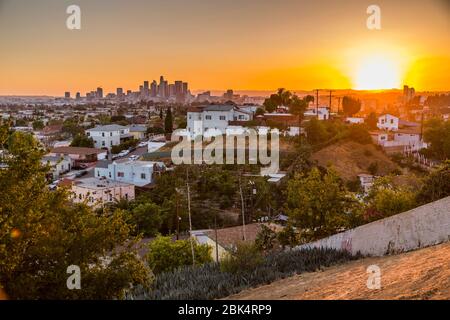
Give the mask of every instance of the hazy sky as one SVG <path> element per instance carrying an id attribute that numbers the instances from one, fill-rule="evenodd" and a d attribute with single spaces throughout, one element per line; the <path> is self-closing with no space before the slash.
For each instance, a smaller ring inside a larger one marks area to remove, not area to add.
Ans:
<path id="1" fill-rule="evenodd" d="M 191 89 L 269 90 L 284 87 L 291 89 L 342 88 L 356 87 L 355 79 L 363 64 L 376 54 L 394 65 L 402 83 L 406 82 L 420 90 L 450 90 L 450 6 L 446 0 L 394 0 L 388 1 L 340 0 L 146 0 L 0 0 L 0 94 L 39 94 L 62 95 L 65 90 L 85 92 L 101 85 L 107 93 L 118 87 L 136 90 L 142 81 L 157 79 L 164 74 L 170 82 L 180 79 L 188 81 Z M 81 30 L 67 30 L 66 25 L 66 7 L 74 3 L 81 7 Z M 381 6 L 381 30 L 368 30 L 366 26 L 367 8 L 371 3 Z"/>

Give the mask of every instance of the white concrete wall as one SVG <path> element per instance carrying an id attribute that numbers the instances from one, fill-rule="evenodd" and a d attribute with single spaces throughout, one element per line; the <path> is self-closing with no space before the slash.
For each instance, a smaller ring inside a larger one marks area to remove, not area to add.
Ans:
<path id="1" fill-rule="evenodd" d="M 400 214 L 367 224 L 314 242 L 296 247 L 303 248 L 324 247 L 336 249 L 343 249 L 355 254 L 359 251 L 363 254 L 378 256 L 412 250 L 419 248 L 442 243 L 450 240 L 450 197 L 422 206 Z"/>

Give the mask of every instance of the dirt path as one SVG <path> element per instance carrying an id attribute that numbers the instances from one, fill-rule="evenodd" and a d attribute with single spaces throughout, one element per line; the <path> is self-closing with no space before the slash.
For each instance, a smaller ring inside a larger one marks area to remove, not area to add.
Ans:
<path id="1" fill-rule="evenodd" d="M 440 245 L 402 254 L 392 256 L 368 258 L 329 268 L 322 271 L 294 276 L 268 285 L 244 291 L 238 294 L 228 297 L 228 299 L 242 299 L 246 300 L 263 299 L 277 300 L 282 299 L 292 300 L 311 299 L 450 299 L 450 242 Z M 366 271 L 369 265 L 378 265 L 381 270 L 381 289 L 367 289 L 367 283 L 368 275 Z"/>

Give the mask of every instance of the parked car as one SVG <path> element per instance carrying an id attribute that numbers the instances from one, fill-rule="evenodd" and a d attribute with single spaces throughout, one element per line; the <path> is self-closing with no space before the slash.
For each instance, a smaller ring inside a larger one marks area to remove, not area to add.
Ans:
<path id="1" fill-rule="evenodd" d="M 128 159 L 132 161 L 134 161 L 140 158 L 139 157 L 138 155 L 133 155 L 128 158 Z"/>
<path id="2" fill-rule="evenodd" d="M 87 174 L 88 172 L 85 170 L 81 170 L 83 171 L 77 172 L 75 176 L 78 178 L 79 178 Z"/>
<path id="3" fill-rule="evenodd" d="M 122 157 L 126 156 L 131 152 L 127 150 L 122 150 L 118 155 L 118 157 Z"/>
<path id="4" fill-rule="evenodd" d="M 139 148 L 143 147 L 147 147 L 148 145 L 148 141 L 142 141 L 144 142 L 140 142 L 138 145 L 138 147 L 141 147 Z"/>
<path id="5" fill-rule="evenodd" d="M 82 164 L 78 164 L 74 166 L 73 167 L 74 170 L 82 170 L 87 168 L 88 166 L 86 164 L 80 163 Z"/>

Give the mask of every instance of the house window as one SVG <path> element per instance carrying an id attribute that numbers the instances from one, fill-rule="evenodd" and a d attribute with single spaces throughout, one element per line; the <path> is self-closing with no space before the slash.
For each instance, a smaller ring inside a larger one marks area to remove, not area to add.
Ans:
<path id="1" fill-rule="evenodd" d="M 128 200 L 128 194 L 125 194 L 125 199 Z"/>
<path id="2" fill-rule="evenodd" d="M 210 115 L 206 115 L 205 118 L 207 120 L 211 120 L 211 116 Z"/>
<path id="3" fill-rule="evenodd" d="M 105 146 L 105 141 L 102 141 L 102 146 Z"/>
<path id="4" fill-rule="evenodd" d="M 145 173 L 141 173 L 141 179 L 145 180 L 146 178 L 146 174 Z"/>
<path id="5" fill-rule="evenodd" d="M 111 172 L 109 172 L 109 178 L 111 178 Z"/>
<path id="6" fill-rule="evenodd" d="M 105 137 L 105 133 L 103 131 L 102 133 L 102 137 Z"/>
<path id="7" fill-rule="evenodd" d="M 241 120 L 245 118 L 244 117 L 243 115 L 239 115 L 239 119 Z"/>
<path id="8" fill-rule="evenodd" d="M 124 172 L 119 172 L 117 173 L 118 177 L 124 177 Z"/>
<path id="9" fill-rule="evenodd" d="M 111 138 L 113 135 L 111 131 L 110 134 Z"/>
<path id="10" fill-rule="evenodd" d="M 226 116 L 220 116 L 219 119 L 222 120 L 226 120 Z"/>
<path id="11" fill-rule="evenodd" d="M 97 174 L 98 177 L 100 177 L 100 171 L 98 171 Z"/>
<path id="12" fill-rule="evenodd" d="M 114 145 L 113 144 L 111 140 L 110 142 L 110 146 Z"/>
<path id="13" fill-rule="evenodd" d="M 189 119 L 191 119 L 191 115 L 189 115 Z"/>

